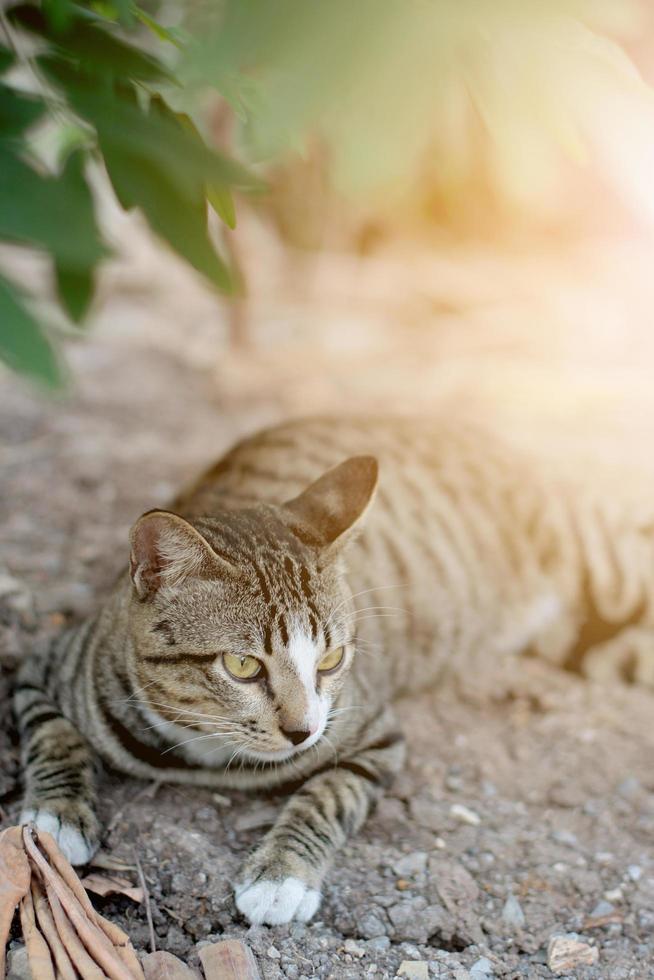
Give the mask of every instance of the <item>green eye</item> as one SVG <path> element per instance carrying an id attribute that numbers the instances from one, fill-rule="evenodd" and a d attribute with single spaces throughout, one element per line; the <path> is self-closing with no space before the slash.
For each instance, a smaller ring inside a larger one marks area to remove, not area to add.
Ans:
<path id="1" fill-rule="evenodd" d="M 253 680 L 262 672 L 262 665 L 259 660 L 252 656 L 247 655 L 242 656 L 231 654 L 223 654 L 223 664 L 230 675 L 239 680 Z"/>
<path id="2" fill-rule="evenodd" d="M 327 654 L 318 664 L 318 672 L 325 673 L 335 670 L 342 662 L 344 655 L 344 647 L 338 647 Z"/>

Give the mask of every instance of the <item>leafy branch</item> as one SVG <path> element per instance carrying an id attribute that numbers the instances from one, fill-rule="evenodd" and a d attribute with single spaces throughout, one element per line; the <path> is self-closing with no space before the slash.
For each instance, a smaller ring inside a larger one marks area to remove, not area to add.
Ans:
<path id="1" fill-rule="evenodd" d="M 235 226 L 232 190 L 252 191 L 259 182 L 239 164 L 207 147 L 189 117 L 175 112 L 164 95 L 179 83 L 162 59 L 125 39 L 126 33 L 150 29 L 156 46 L 169 42 L 180 49 L 184 38 L 164 27 L 130 1 L 90 6 L 68 0 L 45 0 L 40 4 L 18 4 L 5 11 L 0 19 L 0 103 L 0 240 L 41 250 L 51 261 L 59 302 L 70 319 L 81 325 L 93 298 L 98 266 L 110 253 L 99 229 L 87 172 L 91 162 L 103 164 L 120 205 L 127 210 L 139 208 L 154 232 L 219 290 L 231 292 L 235 278 L 210 239 L 206 220 L 209 203 L 228 226 Z M 5 275 L 0 275 L 0 355 L 10 366 L 55 388 L 63 383 L 64 371 L 52 327 L 48 328 L 34 312 L 32 298 Z M 75 136 L 65 142 L 54 173 L 39 159 L 34 134 L 47 122 Z"/>

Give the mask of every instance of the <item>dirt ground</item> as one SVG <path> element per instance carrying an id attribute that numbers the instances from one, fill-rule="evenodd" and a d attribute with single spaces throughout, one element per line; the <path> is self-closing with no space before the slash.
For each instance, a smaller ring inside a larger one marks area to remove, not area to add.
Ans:
<path id="1" fill-rule="evenodd" d="M 409 765 L 367 825 L 339 857 L 329 877 L 321 910 L 310 925 L 248 928 L 235 911 L 229 883 L 241 859 L 273 818 L 276 802 L 149 785 L 107 773 L 101 793 L 107 850 L 131 864 L 138 855 L 145 873 L 158 945 L 197 965 L 198 945 L 221 937 L 240 936 L 254 949 L 263 978 L 393 978 L 404 963 L 404 976 L 462 980 L 552 977 L 547 954 L 553 937 L 574 933 L 598 952 L 595 965 L 573 967 L 565 976 L 625 980 L 654 977 L 654 699 L 636 689 L 607 689 L 528 661 L 505 699 L 465 698 L 446 688 L 402 707 L 411 750 Z M 421 408 L 414 383 L 427 345 L 440 350 L 449 367 L 427 387 L 422 376 L 422 410 L 443 394 L 456 400 L 458 378 L 498 362 L 493 382 L 476 385 L 477 402 L 492 395 L 495 417 L 555 431 L 570 404 L 583 404 L 560 436 L 565 441 L 576 424 L 587 452 L 594 439 L 587 405 L 599 406 L 610 445 L 622 449 L 617 405 L 640 437 L 653 419 L 628 409 L 645 379 L 642 357 L 628 393 L 585 375 L 578 403 L 562 380 L 556 400 L 548 399 L 542 364 L 507 340 L 495 343 L 469 326 L 452 341 L 452 315 L 428 297 L 429 319 L 445 324 L 434 342 L 407 326 L 392 382 L 382 374 L 388 359 L 384 317 L 361 302 L 347 322 L 338 311 L 339 298 L 332 295 L 330 349 L 321 349 L 305 371 L 292 344 L 294 325 L 312 308 L 310 291 L 294 306 L 252 307 L 255 330 L 267 321 L 273 339 L 250 355 L 226 353 L 220 308 L 174 266 L 157 266 L 157 291 L 150 281 L 147 255 L 134 271 L 128 258 L 108 275 L 93 337 L 69 349 L 75 385 L 65 400 L 51 401 L 14 378 L 3 377 L 0 422 L 0 665 L 0 828 L 16 821 L 20 798 L 17 746 L 8 706 L 12 671 L 29 649 L 90 609 L 125 561 L 128 525 L 145 509 L 164 504 L 178 486 L 221 452 L 237 435 L 294 411 L 377 406 L 385 399 L 403 410 Z M 149 948 L 145 909 L 125 897 L 96 901 L 129 932 L 139 950 Z M 412 310 L 424 310 L 425 297 L 410 291 Z M 561 368 L 549 347 L 551 371 Z"/>

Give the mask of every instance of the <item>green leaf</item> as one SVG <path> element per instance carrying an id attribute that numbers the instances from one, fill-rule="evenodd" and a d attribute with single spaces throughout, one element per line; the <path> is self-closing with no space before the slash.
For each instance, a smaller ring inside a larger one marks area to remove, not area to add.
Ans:
<path id="1" fill-rule="evenodd" d="M 113 5 L 117 13 L 118 19 L 125 27 L 132 27 L 135 23 L 135 12 L 133 0 L 113 0 Z"/>
<path id="2" fill-rule="evenodd" d="M 75 6 L 70 0 L 42 0 L 42 6 L 43 12 L 49 24 L 55 33 L 63 32 L 69 27 L 74 18 Z"/>
<path id="3" fill-rule="evenodd" d="M 15 59 L 14 53 L 3 45 L 0 45 L 0 75 L 10 68 Z"/>
<path id="4" fill-rule="evenodd" d="M 91 4 L 92 9 L 102 17 L 111 21 L 120 21 L 124 26 L 131 27 L 134 23 L 134 8 L 131 0 L 113 0 L 113 2 L 105 2 L 105 0 L 95 0 Z"/>
<path id="5" fill-rule="evenodd" d="M 233 197 L 227 187 L 218 185 L 207 185 L 206 191 L 206 195 L 209 202 L 223 222 L 232 230 L 236 227 L 236 217 Z"/>
<path id="6" fill-rule="evenodd" d="M 183 42 L 178 31 L 165 27 L 155 20 L 141 8 L 137 7 L 135 9 L 137 19 L 162 41 L 171 43 L 181 49 Z"/>
<path id="7" fill-rule="evenodd" d="M 82 170 L 84 155 L 81 151 L 71 152 L 60 177 L 42 176 L 16 156 L 9 146 L 0 144 L 0 238 L 44 248 L 64 267 L 75 270 L 91 269 L 109 252 L 101 239 L 96 225 L 93 200 Z"/>
<path id="8" fill-rule="evenodd" d="M 98 17 L 91 19 L 77 17 L 66 32 L 53 37 L 46 20 L 38 9 L 27 3 L 10 8 L 7 15 L 11 21 L 49 41 L 64 58 L 78 64 L 92 76 L 102 76 L 119 79 L 133 79 L 149 82 L 176 82 L 175 78 L 165 66 L 155 58 L 110 33 L 108 22 Z"/>
<path id="9" fill-rule="evenodd" d="M 231 229 L 235 229 L 236 221 L 235 210 L 233 198 L 227 186 L 223 184 L 209 183 L 204 189 L 204 194 L 218 215 Z M 156 102 L 153 99 L 153 107 L 163 114 L 170 113 L 192 137 L 196 142 L 202 142 L 200 134 L 192 118 L 186 113 L 173 113 L 158 96 Z"/>
<path id="10" fill-rule="evenodd" d="M 5 279 L 0 276 L 0 356 L 10 367 L 19 372 L 33 377 L 51 388 L 61 388 L 64 383 L 64 373 L 58 357 L 51 343 L 43 333 L 38 323 L 23 303 L 19 291 Z"/>
<path id="11" fill-rule="evenodd" d="M 79 270 L 69 269 L 56 263 L 55 270 L 58 296 L 63 307 L 74 321 L 79 323 L 86 315 L 94 294 L 95 284 L 94 269 Z"/>
<path id="12" fill-rule="evenodd" d="M 151 162 L 130 153 L 128 149 L 101 144 L 109 176 L 121 204 L 126 208 L 139 207 L 145 215 L 152 229 L 172 247 L 175 251 L 221 290 L 231 293 L 232 283 L 228 268 L 216 253 L 207 233 L 206 206 L 203 196 L 199 194 L 195 202 L 180 196 L 177 187 L 170 179 L 170 175 L 161 171 Z"/>
<path id="13" fill-rule="evenodd" d="M 73 110 L 96 129 L 101 144 L 120 153 L 127 152 L 155 164 L 158 169 L 166 173 L 182 195 L 192 200 L 197 199 L 199 187 L 206 184 L 231 185 L 250 192 L 262 190 L 264 184 L 243 166 L 207 147 L 194 129 L 185 126 L 160 97 L 153 98 L 150 111 L 145 110 L 135 101 L 133 89 L 114 91 L 98 88 L 93 77 L 75 70 L 70 64 L 50 55 L 38 57 L 39 65 L 48 77 L 62 87 Z"/>
<path id="14" fill-rule="evenodd" d="M 13 138 L 28 129 L 45 111 L 45 103 L 40 99 L 25 93 L 21 93 L 0 81 L 0 139 Z"/>

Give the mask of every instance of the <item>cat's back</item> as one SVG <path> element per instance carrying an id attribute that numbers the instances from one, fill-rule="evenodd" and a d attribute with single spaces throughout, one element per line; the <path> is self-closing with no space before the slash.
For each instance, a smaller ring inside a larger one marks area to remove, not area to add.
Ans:
<path id="1" fill-rule="evenodd" d="M 484 484 L 490 489 L 516 477 L 520 467 L 519 455 L 482 427 L 443 419 L 372 417 L 313 417 L 294 420 L 260 431 L 241 441 L 178 498 L 174 505 L 186 514 L 207 514 L 219 507 L 243 506 L 251 502 L 281 503 L 298 493 L 327 469 L 356 454 L 374 454 L 380 463 L 379 495 L 382 499 L 391 497 L 399 504 L 401 495 L 410 494 L 404 503 L 410 508 L 416 506 L 418 491 L 426 492 L 436 483 L 455 482 L 458 492 Z"/>
<path id="2" fill-rule="evenodd" d="M 350 549 L 346 560 L 357 607 L 357 634 L 370 656 L 393 649 L 404 652 L 395 666 L 395 685 L 419 667 L 426 681 L 438 675 L 441 665 L 435 651 L 451 658 L 453 646 L 462 652 L 477 644 L 485 633 L 501 635 L 523 615 L 522 606 L 533 597 L 534 556 L 523 534 L 539 496 L 532 468 L 520 454 L 480 427 L 446 420 L 368 417 L 355 419 L 311 418 L 289 422 L 263 431 L 239 443 L 176 501 L 175 507 L 185 516 L 193 517 L 260 502 L 281 503 L 292 498 L 326 470 L 352 455 L 372 453 L 379 460 L 379 488 L 362 534 Z"/>
<path id="3" fill-rule="evenodd" d="M 433 682 L 444 663 L 460 662 L 468 676 L 500 655 L 530 649 L 575 669 L 604 670 L 605 659 L 619 675 L 628 672 L 654 683 L 654 658 L 630 650 L 629 638 L 651 651 L 654 598 L 651 583 L 654 560 L 654 495 L 619 478 L 607 481 L 581 467 L 582 472 L 564 470 L 482 426 L 439 418 L 311 418 L 289 422 L 263 431 L 239 443 L 178 500 L 176 506 L 189 517 L 260 502 L 281 503 L 293 497 L 330 467 L 357 453 L 374 454 L 379 460 L 379 488 L 363 532 L 347 554 L 348 571 L 357 609 L 356 633 L 373 658 L 393 656 L 394 684 Z"/>

